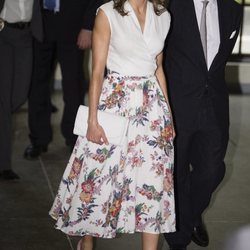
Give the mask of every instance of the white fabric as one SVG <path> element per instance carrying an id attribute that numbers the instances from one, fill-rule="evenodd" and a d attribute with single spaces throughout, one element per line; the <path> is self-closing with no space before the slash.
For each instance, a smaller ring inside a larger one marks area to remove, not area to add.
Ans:
<path id="1" fill-rule="evenodd" d="M 208 69 L 209 69 L 214 59 L 214 58 L 218 52 L 220 44 L 220 35 L 219 24 L 218 11 L 217 0 L 209 0 L 209 2 L 206 9 L 207 16 L 206 20 L 207 24 L 207 65 Z M 202 9 L 203 5 L 202 0 L 194 0 L 194 4 L 196 13 L 197 20 L 199 28 L 200 30 L 200 24 Z"/>
<path id="2" fill-rule="evenodd" d="M 130 3 L 126 1 L 124 6 L 126 11 L 128 11 L 128 16 L 121 16 L 117 11 L 113 11 L 113 0 L 100 7 L 104 12 L 108 18 L 111 30 L 111 39 L 108 53 L 107 66 L 109 70 L 117 72 L 123 75 L 140 76 L 153 75 L 157 67 L 156 62 L 156 56 L 161 53 L 164 45 L 164 41 L 168 32 L 170 25 L 170 16 L 167 11 L 158 16 L 153 12 L 153 6 L 151 2 L 147 2 L 146 19 L 143 34 L 137 18 Z M 129 33 L 123 31 L 125 30 L 130 30 Z"/>
<path id="3" fill-rule="evenodd" d="M 10 23 L 21 22 L 28 22 L 30 21 L 32 17 L 32 13 L 34 0 L 6 0 L 4 4 L 3 10 L 1 11 L 0 16 L 1 18 Z"/>
<path id="4" fill-rule="evenodd" d="M 117 233 L 124 233 L 145 232 L 153 234 L 175 232 L 175 210 L 173 174 L 174 166 L 174 152 L 172 132 L 172 121 L 170 111 L 161 89 L 155 76 L 151 77 L 129 77 L 109 72 L 103 83 L 98 109 L 115 114 L 126 117 L 130 120 L 128 128 L 126 143 L 122 147 L 111 145 L 100 145 L 86 141 L 85 137 L 79 136 L 72 153 L 65 171 L 52 207 L 49 214 L 57 221 L 55 227 L 67 234 L 77 236 L 90 235 L 103 238 L 115 238 Z M 134 91 L 141 91 L 144 97 L 141 103 L 136 106 L 131 106 Z"/>

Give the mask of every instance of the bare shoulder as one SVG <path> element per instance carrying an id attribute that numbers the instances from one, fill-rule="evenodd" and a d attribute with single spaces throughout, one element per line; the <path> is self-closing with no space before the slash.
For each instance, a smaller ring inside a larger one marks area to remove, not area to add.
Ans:
<path id="1" fill-rule="evenodd" d="M 98 8 L 97 12 L 99 12 L 99 10 L 101 10 L 107 14 L 105 15 L 109 15 L 112 11 L 113 12 L 114 7 L 113 9 L 114 4 L 113 1 L 108 1 L 110 2 L 105 3 Z"/>
<path id="2" fill-rule="evenodd" d="M 98 12 L 95 20 L 94 31 L 100 33 L 108 33 L 106 32 L 110 31 L 110 29 L 109 20 L 105 12 L 104 12 L 101 8 Z"/>
<path id="3" fill-rule="evenodd" d="M 109 1 L 111 2 L 108 2 L 100 6 L 97 11 L 96 21 L 94 22 L 98 23 L 97 22 L 101 24 L 103 21 L 106 24 L 111 24 L 112 13 L 114 12 L 113 3 L 113 1 Z"/>

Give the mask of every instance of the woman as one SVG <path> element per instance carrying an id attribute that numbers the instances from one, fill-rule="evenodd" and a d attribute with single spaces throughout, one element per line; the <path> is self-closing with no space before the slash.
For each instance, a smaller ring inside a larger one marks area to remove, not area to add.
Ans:
<path id="1" fill-rule="evenodd" d="M 165 78 L 162 67 L 162 51 L 170 23 L 170 16 L 161 0 L 148 1 L 144 0 L 115 0 L 101 6 L 98 12 L 93 33 L 93 66 L 89 97 L 89 108 L 88 129 L 86 138 L 79 137 L 65 172 L 56 198 L 50 212 L 51 216 L 57 220 L 56 227 L 69 235 L 84 236 L 78 244 L 78 249 L 85 250 L 93 250 L 93 237 L 113 238 L 118 233 L 127 233 L 142 232 L 142 240 L 143 250 L 156 250 L 159 233 L 175 232 L 175 221 L 173 179 L 173 142 L 174 132 L 171 114 L 168 102 Z M 103 129 L 98 123 L 97 116 L 98 109 L 128 117 L 130 121 L 128 131 L 128 143 L 122 147 L 109 144 Z M 109 69 L 103 82 L 105 66 Z"/>

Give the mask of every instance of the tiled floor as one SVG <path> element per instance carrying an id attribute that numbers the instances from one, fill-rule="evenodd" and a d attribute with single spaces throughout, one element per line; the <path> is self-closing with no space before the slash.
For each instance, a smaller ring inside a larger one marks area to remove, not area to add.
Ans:
<path id="1" fill-rule="evenodd" d="M 14 137 L 13 169 L 20 175 L 21 179 L 18 183 L 14 183 L 0 182 L 0 250 L 69 250 L 75 249 L 78 238 L 69 238 L 53 228 L 53 220 L 47 215 L 51 205 L 61 177 L 69 156 L 69 152 L 60 133 L 60 128 L 59 124 L 62 108 L 61 94 L 59 92 L 54 95 L 54 101 L 60 109 L 58 113 L 53 115 L 52 121 L 54 130 L 54 139 L 49 148 L 49 152 L 41 156 L 39 160 L 35 161 L 27 161 L 23 159 L 23 150 L 29 142 L 28 138 L 27 119 L 27 108 L 23 107 L 20 111 L 14 118 L 15 127 L 13 131 Z M 210 245 L 206 248 L 201 248 L 193 244 L 188 247 L 188 250 L 224 250 L 223 245 L 228 235 L 245 225 L 250 225 L 250 120 L 250 96 L 240 96 L 235 95 L 230 97 L 231 124 L 230 142 L 226 159 L 227 167 L 227 173 L 223 182 L 214 196 L 211 204 L 205 215 L 205 218 L 210 236 Z M 140 250 L 140 237 L 138 233 L 134 235 L 124 235 L 112 240 L 98 240 L 96 250 Z M 162 238 L 159 250 L 166 250 L 167 246 Z M 249 245 L 243 249 L 237 248 L 229 250 L 250 250 L 250 242 Z M 248 238 L 250 241 L 250 234 Z"/>

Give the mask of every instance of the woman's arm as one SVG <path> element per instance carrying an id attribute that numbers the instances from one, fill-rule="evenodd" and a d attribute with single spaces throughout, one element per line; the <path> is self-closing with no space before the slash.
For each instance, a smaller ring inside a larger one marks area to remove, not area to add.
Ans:
<path id="1" fill-rule="evenodd" d="M 172 125 L 173 123 L 173 118 L 171 109 L 169 103 L 168 95 L 167 90 L 167 84 L 166 79 L 163 68 L 162 64 L 163 60 L 163 53 L 161 53 L 157 56 L 156 60 L 157 64 L 156 76 L 158 80 L 160 87 L 162 90 L 164 96 L 166 100 L 169 110 L 169 111 L 171 115 Z M 175 133 L 174 126 L 173 124 L 173 137 L 175 137 Z"/>
<path id="2" fill-rule="evenodd" d="M 168 103 L 169 103 L 168 100 L 166 80 L 165 75 L 164 73 L 162 64 L 163 60 L 163 53 L 161 53 L 157 56 L 156 61 L 157 65 L 156 76 L 157 78 L 163 93 L 165 98 L 167 102 Z"/>
<path id="3" fill-rule="evenodd" d="M 97 109 L 100 96 L 102 88 L 104 73 L 107 57 L 111 33 L 109 24 L 108 19 L 103 11 L 99 10 L 98 14 L 97 14 L 93 31 L 92 52 L 92 72 L 90 84 L 89 95 L 89 113 L 88 122 L 87 139 L 95 143 L 102 144 L 108 144 L 108 142 L 104 132 L 102 128 L 98 123 L 97 116 Z"/>

